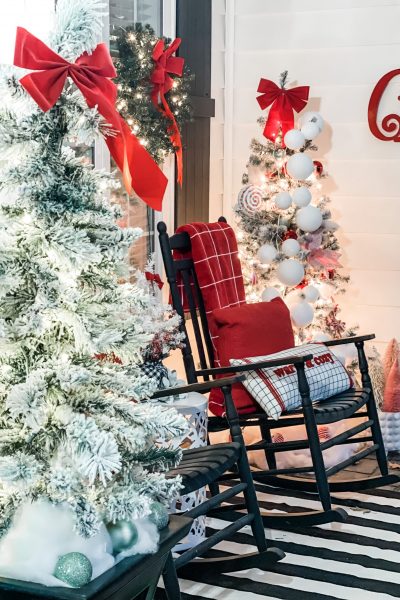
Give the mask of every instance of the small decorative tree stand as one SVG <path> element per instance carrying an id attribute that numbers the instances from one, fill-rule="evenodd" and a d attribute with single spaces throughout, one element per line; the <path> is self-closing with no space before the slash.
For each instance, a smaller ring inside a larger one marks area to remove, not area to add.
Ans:
<path id="1" fill-rule="evenodd" d="M 133 600 L 153 600 L 158 581 L 171 550 L 189 531 L 192 524 L 192 519 L 177 515 L 172 515 L 168 527 L 161 531 L 161 535 L 159 548 L 156 554 L 126 558 L 111 569 L 81 588 L 76 589 L 61 587 L 48 587 L 38 584 L 10 579 L 0 578 L 0 600 Z"/>

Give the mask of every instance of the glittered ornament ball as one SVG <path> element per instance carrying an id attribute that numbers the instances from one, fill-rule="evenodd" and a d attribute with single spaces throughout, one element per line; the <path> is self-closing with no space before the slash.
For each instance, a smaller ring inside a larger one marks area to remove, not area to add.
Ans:
<path id="1" fill-rule="evenodd" d="M 117 554 L 132 547 L 138 541 L 138 531 L 136 526 L 131 521 L 123 520 L 119 520 L 114 523 L 110 523 L 107 525 L 107 529 L 112 541 L 113 553 Z"/>
<path id="2" fill-rule="evenodd" d="M 296 223 L 298 227 L 302 230 L 306 232 L 314 232 L 321 226 L 323 219 L 321 211 L 318 207 L 315 207 L 310 205 L 305 207 L 298 210 L 296 214 Z"/>
<path id="3" fill-rule="evenodd" d="M 91 562 L 84 554 L 77 552 L 73 552 L 66 554 L 59 557 L 54 571 L 54 575 L 56 578 L 74 588 L 78 588 L 88 584 L 91 580 L 93 571 Z"/>
<path id="4" fill-rule="evenodd" d="M 300 208 L 307 206 L 311 201 L 312 195 L 308 187 L 302 186 L 295 189 L 292 193 L 293 202 L 296 206 Z"/>
<path id="5" fill-rule="evenodd" d="M 317 124 L 311 121 L 306 123 L 305 123 L 301 129 L 301 131 L 306 139 L 309 140 L 314 140 L 321 132 L 321 131 Z"/>
<path id="6" fill-rule="evenodd" d="M 279 292 L 275 287 L 268 287 L 264 289 L 262 293 L 261 298 L 263 302 L 268 302 L 274 299 L 275 298 L 280 297 L 280 293 Z"/>
<path id="7" fill-rule="evenodd" d="M 312 323 L 314 316 L 314 312 L 313 308 L 310 304 L 305 301 L 302 301 L 297 304 L 293 305 L 290 310 L 290 313 L 293 324 L 298 327 L 305 327 Z"/>
<path id="8" fill-rule="evenodd" d="M 270 244 L 264 244 L 259 248 L 258 253 L 258 257 L 261 263 L 264 264 L 271 264 L 274 260 L 276 258 L 277 252 L 276 248 Z"/>
<path id="9" fill-rule="evenodd" d="M 283 284 L 287 286 L 294 286 L 299 284 L 303 280 L 304 276 L 304 268 L 301 263 L 294 259 L 286 259 L 278 264 L 276 273 L 278 280 Z"/>
<path id="10" fill-rule="evenodd" d="M 293 257 L 297 255 L 300 251 L 300 245 L 297 240 L 293 239 L 286 239 L 286 240 L 282 242 L 282 244 L 281 249 L 284 254 L 289 257 Z"/>
<path id="11" fill-rule="evenodd" d="M 284 210 L 288 209 L 291 205 L 292 203 L 292 199 L 291 195 L 287 192 L 280 192 L 273 199 L 275 204 L 279 209 Z"/>
<path id="12" fill-rule="evenodd" d="M 297 129 L 293 129 L 286 132 L 284 138 L 284 142 L 287 148 L 293 150 L 297 150 L 303 147 L 305 143 L 305 137 L 302 132 Z"/>
<path id="13" fill-rule="evenodd" d="M 317 112 L 312 111 L 308 111 L 304 113 L 303 113 L 300 118 L 300 123 L 301 127 L 302 127 L 308 123 L 312 123 L 317 125 L 320 131 L 324 130 L 323 129 L 324 123 L 323 119 L 319 113 Z"/>
<path id="14" fill-rule="evenodd" d="M 238 195 L 237 204 L 238 209 L 242 211 L 249 216 L 253 215 L 260 210 L 262 203 L 263 196 L 264 192 L 261 188 L 252 184 L 250 184 L 243 187 L 240 191 Z"/>
<path id="15" fill-rule="evenodd" d="M 286 169 L 289 175 L 293 178 L 299 180 L 304 180 L 312 174 L 314 170 L 314 165 L 312 159 L 308 155 L 303 152 L 292 155 L 289 159 L 286 165 Z"/>
<path id="16" fill-rule="evenodd" d="M 169 514 L 167 509 L 164 504 L 159 502 L 155 501 L 150 505 L 151 514 L 149 516 L 150 521 L 152 521 L 157 527 L 160 530 L 164 528 L 168 525 L 169 521 Z"/>

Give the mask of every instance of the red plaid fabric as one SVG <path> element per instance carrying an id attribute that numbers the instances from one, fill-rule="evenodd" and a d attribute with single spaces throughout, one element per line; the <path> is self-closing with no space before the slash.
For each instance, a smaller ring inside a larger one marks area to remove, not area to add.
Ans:
<path id="1" fill-rule="evenodd" d="M 236 239 L 233 229 L 227 223 L 221 222 L 214 223 L 195 223 L 183 225 L 177 229 L 177 233 L 187 232 L 191 241 L 191 253 L 174 252 L 174 257 L 178 259 L 183 258 L 192 258 L 200 287 L 201 288 L 215 355 L 215 366 L 220 366 L 216 350 L 216 328 L 211 317 L 212 311 L 217 308 L 226 308 L 245 304 L 245 292 Z M 178 281 L 178 285 L 181 292 L 181 299 L 184 309 L 188 311 L 188 304 L 182 281 Z"/>

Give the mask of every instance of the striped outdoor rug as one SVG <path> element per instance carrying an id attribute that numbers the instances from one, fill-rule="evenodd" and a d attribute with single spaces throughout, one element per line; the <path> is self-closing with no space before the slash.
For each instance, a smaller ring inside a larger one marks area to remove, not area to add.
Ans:
<path id="1" fill-rule="evenodd" d="M 347 522 L 293 530 L 266 530 L 267 537 L 273 541 L 273 545 L 281 548 L 286 554 L 286 558 L 267 571 L 253 569 L 228 575 L 206 576 L 197 576 L 194 568 L 191 579 L 180 579 L 183 600 L 201 599 L 252 600 L 263 598 L 270 600 L 383 600 L 400 597 L 400 486 L 398 491 L 381 489 L 357 493 L 341 493 L 335 495 L 335 504 L 346 508 L 349 515 Z M 307 494 L 269 488 L 268 494 L 263 493 L 264 488 L 258 485 L 257 492 L 261 507 L 270 510 L 285 511 L 318 508 L 314 497 Z M 240 554 L 255 551 L 249 528 L 243 528 L 232 540 L 221 543 L 213 555 Z M 208 519 L 209 530 L 219 529 L 227 523 L 218 519 Z"/>

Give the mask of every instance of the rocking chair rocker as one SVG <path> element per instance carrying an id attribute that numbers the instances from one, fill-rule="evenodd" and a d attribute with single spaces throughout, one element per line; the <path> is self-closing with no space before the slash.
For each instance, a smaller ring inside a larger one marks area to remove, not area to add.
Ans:
<path id="1" fill-rule="evenodd" d="M 269 527 L 314 525 L 345 520 L 348 514 L 341 508 L 332 507 L 331 492 L 341 492 L 356 491 L 389 485 L 400 481 L 400 477 L 389 473 L 383 441 L 364 348 L 364 342 L 375 338 L 373 334 L 325 342 L 326 346 L 354 343 L 357 348 L 359 366 L 362 384 L 361 388 L 348 390 L 320 403 L 311 403 L 304 363 L 312 356 L 302 356 L 271 360 L 240 366 L 214 368 L 214 352 L 203 294 L 199 284 L 194 262 L 190 256 L 191 242 L 187 232 L 181 232 L 169 237 L 165 223 L 161 222 L 157 226 L 163 260 L 172 300 L 173 307 L 182 318 L 181 327 L 185 337 L 185 345 L 182 351 L 187 380 L 194 384 L 201 378 L 207 381 L 211 378 L 236 373 L 241 374 L 258 369 L 292 364 L 296 368 L 299 392 L 302 400 L 302 407 L 299 411 L 282 413 L 284 417 L 275 422 L 259 409 L 256 413 L 239 415 L 232 423 L 227 410 L 224 417 L 209 417 L 209 432 L 230 429 L 232 440 L 236 441 L 238 427 L 258 427 L 262 439 L 245 447 L 247 451 L 264 450 L 269 470 L 252 470 L 253 479 L 262 484 L 318 494 L 322 506 L 320 510 L 297 513 L 278 514 L 261 511 L 265 525 Z M 372 453 L 375 453 L 381 475 L 373 477 L 329 481 L 330 477 Z M 355 442 L 372 442 L 372 444 L 345 460 L 329 468 L 325 467 L 322 451 L 334 446 Z M 312 464 L 305 467 L 277 468 L 275 453 L 306 448 L 310 450 Z M 364 421 L 325 441 L 319 440 L 317 427 L 356 417 L 366 417 Z M 271 429 L 305 424 L 307 440 L 272 442 Z M 182 286 L 188 303 L 201 369 L 196 369 L 189 338 L 185 324 L 185 316 L 177 276 Z M 234 479 L 235 474 L 225 474 L 219 481 Z M 355 440 L 354 436 L 370 429 L 369 434 Z M 227 228 L 226 219 L 220 216 L 221 226 Z M 184 254 L 186 258 L 176 258 L 173 251 Z M 300 477 L 305 473 L 312 473 L 314 478 Z"/>

